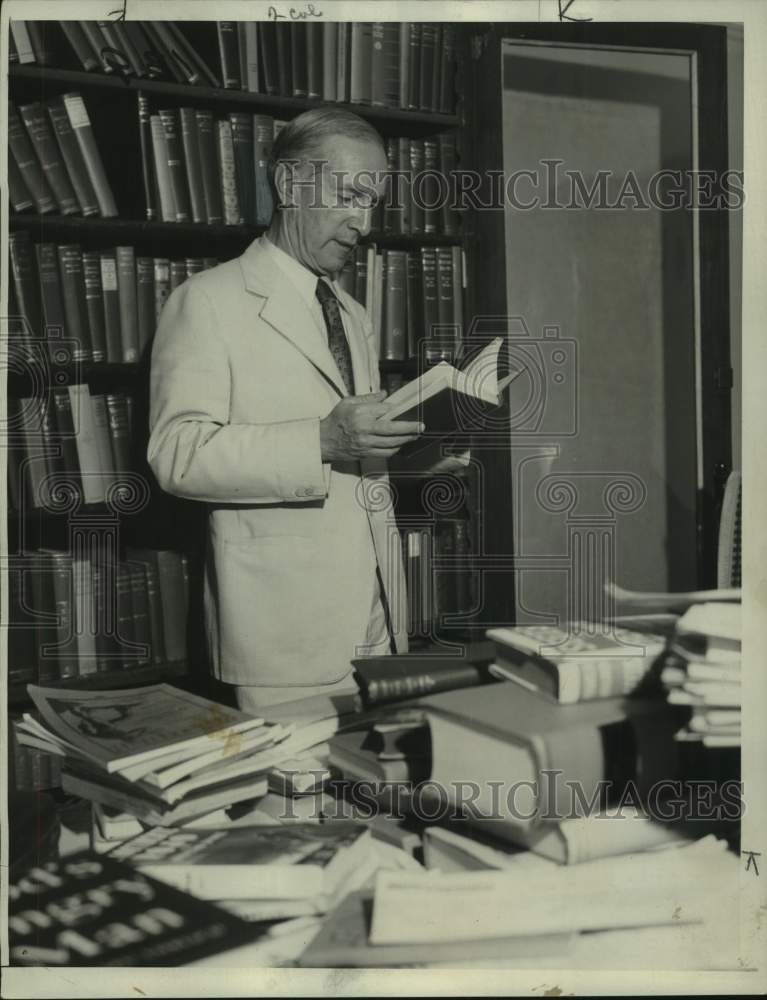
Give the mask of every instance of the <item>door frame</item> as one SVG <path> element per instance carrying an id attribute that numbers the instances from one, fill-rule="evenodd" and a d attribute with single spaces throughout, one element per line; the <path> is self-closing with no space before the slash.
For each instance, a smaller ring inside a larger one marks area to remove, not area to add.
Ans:
<path id="1" fill-rule="evenodd" d="M 728 168 L 727 87 L 727 46 L 726 27 L 676 23 L 516 23 L 473 24 L 467 31 L 462 110 L 462 170 L 503 171 L 502 82 L 501 43 L 503 39 L 694 53 L 697 83 L 697 169 L 722 177 Z M 720 207 L 697 211 L 698 248 L 696 281 L 699 287 L 699 466 L 701 478 L 696 497 L 696 554 L 698 586 L 716 586 L 719 506 L 723 481 L 731 467 L 732 445 L 730 400 L 729 229 L 728 209 Z M 503 210 L 468 212 L 465 224 L 468 265 L 467 315 L 507 316 L 505 270 L 505 219 Z M 486 551 L 513 558 L 513 532 L 510 447 L 498 447 L 482 454 L 487 499 L 483 522 Z M 507 572 L 485 594 L 487 620 L 513 621 L 515 612 L 513 572 Z"/>

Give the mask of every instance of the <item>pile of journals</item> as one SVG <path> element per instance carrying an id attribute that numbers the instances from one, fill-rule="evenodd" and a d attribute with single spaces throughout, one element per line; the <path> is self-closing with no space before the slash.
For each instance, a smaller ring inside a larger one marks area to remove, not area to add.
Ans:
<path id="1" fill-rule="evenodd" d="M 741 606 L 739 602 L 711 602 L 692 605 L 680 618 L 664 657 L 661 679 L 668 689 L 669 704 L 690 706 L 691 714 L 686 726 L 677 734 L 677 740 L 700 741 L 707 747 L 738 747 L 741 743 Z"/>
<path id="2" fill-rule="evenodd" d="M 18 742 L 58 756 L 63 761 L 62 786 L 64 791 L 131 814 L 147 824 L 171 826 L 266 794 L 268 770 L 325 741 L 337 726 L 337 719 L 323 719 L 300 726 L 268 722 L 164 684 L 129 690 L 87 691 L 28 686 L 29 694 L 39 714 L 39 719 L 27 714 L 15 725 Z"/>

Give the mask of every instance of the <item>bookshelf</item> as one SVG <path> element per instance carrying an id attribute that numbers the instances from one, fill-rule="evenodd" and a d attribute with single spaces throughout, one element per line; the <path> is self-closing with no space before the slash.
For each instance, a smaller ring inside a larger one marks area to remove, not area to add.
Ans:
<path id="1" fill-rule="evenodd" d="M 458 159 L 461 155 L 462 111 L 460 101 L 450 113 L 264 93 L 69 68 L 75 59 L 52 26 L 54 57 L 46 65 L 10 63 L 9 98 L 16 108 L 74 93 L 82 96 L 118 213 L 113 217 L 13 209 L 8 214 L 10 235 L 26 239 L 34 255 L 39 244 L 74 245 L 93 254 L 114 253 L 116 247 L 131 247 L 134 257 L 177 261 L 190 258 L 223 261 L 236 257 L 268 227 L 253 222 L 165 221 L 156 202 L 156 218 L 147 219 L 138 110 L 139 95 L 148 100 L 152 109 L 209 109 L 218 120 L 241 111 L 287 120 L 310 108 L 330 103 L 350 110 L 373 123 L 386 142 L 437 141 L 438 135 L 452 135 Z M 128 661 L 79 675 L 45 679 L 40 682 L 91 688 L 140 685 L 169 680 L 204 688 L 210 684 L 203 658 L 201 561 L 204 548 L 204 505 L 171 497 L 159 491 L 144 458 L 147 435 L 149 342 L 141 343 L 138 360 L 55 360 L 46 353 L 46 323 L 36 359 L 11 362 L 7 387 L 14 406 L 37 395 L 51 396 L 56 388 L 84 385 L 91 396 L 123 395 L 131 398 L 130 472 L 149 485 L 148 502 L 138 510 L 118 510 L 105 499 L 60 506 L 40 504 L 8 512 L 10 551 L 22 559 L 41 549 L 66 550 L 71 541 L 73 520 L 112 532 L 115 559 L 134 548 L 188 552 L 186 656 L 160 663 L 138 664 Z M 417 601 L 431 600 L 446 587 L 436 579 L 440 557 L 436 550 L 439 517 L 460 520 L 462 538 L 476 538 L 476 525 L 469 526 L 471 474 L 442 477 L 439 489 L 453 498 L 446 504 L 424 481 L 397 481 L 399 527 L 403 533 L 414 532 L 429 545 L 408 568 L 411 579 L 431 578 L 431 593 L 419 593 Z M 466 247 L 461 224 L 443 233 L 441 216 L 430 231 L 398 232 L 381 215 L 380 225 L 361 242 L 375 252 L 404 251 L 411 255 Z M 422 350 L 401 358 L 381 357 L 380 368 L 384 386 L 391 389 L 432 362 Z M 415 644 L 433 639 L 437 622 L 421 614 L 412 635 Z M 32 677 L 11 678 L 9 703 L 16 711 L 25 704 L 25 685 Z M 455 543 L 443 555 L 443 571 L 457 576 Z M 461 33 L 456 31 L 455 66 L 465 58 Z M 448 634 L 463 637 L 465 629 L 450 625 Z M 215 37 L 215 21 L 206 24 Z"/>

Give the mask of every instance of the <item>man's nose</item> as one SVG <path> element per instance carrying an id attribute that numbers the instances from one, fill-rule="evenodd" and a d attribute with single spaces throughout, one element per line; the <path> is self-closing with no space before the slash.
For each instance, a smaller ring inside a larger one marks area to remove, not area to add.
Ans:
<path id="1" fill-rule="evenodd" d="M 349 226 L 358 234 L 360 238 L 367 236 L 371 232 L 372 216 L 372 209 L 369 207 L 359 207 L 354 210 L 348 222 Z"/>

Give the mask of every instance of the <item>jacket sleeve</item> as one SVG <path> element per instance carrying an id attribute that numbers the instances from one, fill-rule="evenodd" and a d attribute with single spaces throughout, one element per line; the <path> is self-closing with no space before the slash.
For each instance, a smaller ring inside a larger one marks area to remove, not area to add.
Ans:
<path id="1" fill-rule="evenodd" d="M 204 501 L 261 504 L 290 501 L 300 502 L 328 495 L 331 467 L 321 462 L 319 418 L 260 424 L 234 423 L 230 422 L 230 362 L 226 346 L 218 333 L 214 308 L 205 292 L 192 282 L 175 289 L 165 305 L 153 346 L 150 391 L 150 435 L 147 459 L 161 487 L 171 494 Z"/>

